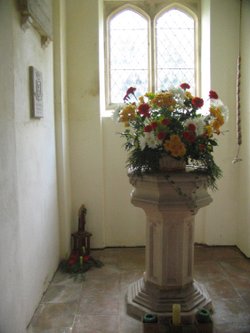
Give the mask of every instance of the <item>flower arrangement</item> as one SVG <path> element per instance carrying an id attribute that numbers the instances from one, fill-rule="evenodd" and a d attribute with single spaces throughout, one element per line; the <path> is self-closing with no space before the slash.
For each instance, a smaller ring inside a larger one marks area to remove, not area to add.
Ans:
<path id="1" fill-rule="evenodd" d="M 125 148 L 129 153 L 127 165 L 136 174 L 159 172 L 160 168 L 160 160 L 166 155 L 177 160 L 184 160 L 187 165 L 192 165 L 195 172 L 201 172 L 206 174 L 208 178 L 208 185 L 213 188 L 216 188 L 216 180 L 222 176 L 221 170 L 214 161 L 213 154 L 214 147 L 218 145 L 215 136 L 221 134 L 221 127 L 224 123 L 227 117 L 228 112 L 227 108 L 219 98 L 215 91 L 210 90 L 208 100 L 205 104 L 202 98 L 193 96 L 190 91 L 190 87 L 188 83 L 183 83 L 178 87 L 172 87 L 165 91 L 154 93 L 149 92 L 137 99 L 135 95 L 136 88 L 130 87 L 124 97 L 124 104 L 119 107 L 115 113 L 117 120 L 125 124 L 125 131 L 119 134 L 125 138 Z"/>
<path id="2" fill-rule="evenodd" d="M 91 255 L 86 255 L 80 256 L 78 252 L 72 251 L 68 259 L 62 260 L 59 267 L 63 272 L 67 273 L 76 274 L 80 274 L 84 273 L 92 267 L 97 267 L 99 268 L 103 266 L 102 262 L 99 260 L 94 259 Z"/>

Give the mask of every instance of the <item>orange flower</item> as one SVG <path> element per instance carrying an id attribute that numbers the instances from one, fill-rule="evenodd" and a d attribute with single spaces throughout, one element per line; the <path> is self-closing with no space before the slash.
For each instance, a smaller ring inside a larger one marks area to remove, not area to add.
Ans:
<path id="1" fill-rule="evenodd" d="M 163 93 L 159 93 L 155 95 L 151 102 L 152 104 L 157 106 L 160 107 L 171 107 L 175 106 L 176 103 L 173 97 L 172 93 L 167 92 Z"/>
<path id="2" fill-rule="evenodd" d="M 220 128 L 224 123 L 224 119 L 221 115 L 221 117 L 216 118 L 211 124 L 212 127 L 217 134 L 220 134 Z"/>
<path id="3" fill-rule="evenodd" d="M 126 128 L 127 127 L 129 126 L 129 121 L 135 119 L 135 115 L 136 105 L 134 104 L 128 104 L 120 111 L 119 116 L 119 122 L 123 122 Z"/>
<path id="4" fill-rule="evenodd" d="M 224 123 L 224 118 L 222 114 L 221 109 L 218 107 L 210 107 L 210 111 L 211 115 L 215 118 L 211 123 L 211 126 L 216 133 L 219 134 L 220 132 L 220 128 Z"/>
<path id="5" fill-rule="evenodd" d="M 170 152 L 173 157 L 182 157 L 185 155 L 186 151 L 186 149 L 184 143 L 183 143 L 178 135 L 171 135 L 169 140 L 166 140 L 164 143 L 164 149 L 169 152 Z"/>
<path id="6" fill-rule="evenodd" d="M 209 110 L 211 115 L 215 117 L 216 119 L 220 114 L 221 116 L 221 112 L 220 108 L 213 106 L 211 106 Z"/>

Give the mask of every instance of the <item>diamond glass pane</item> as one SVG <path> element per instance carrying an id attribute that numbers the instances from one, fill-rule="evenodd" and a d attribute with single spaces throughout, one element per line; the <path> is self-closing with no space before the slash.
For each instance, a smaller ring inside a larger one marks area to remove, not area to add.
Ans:
<path id="1" fill-rule="evenodd" d="M 132 86 L 136 87 L 136 94 L 139 95 L 139 91 L 144 92 L 148 89 L 148 25 L 147 20 L 140 15 L 131 10 L 125 10 L 113 17 L 110 22 L 109 51 L 110 49 L 109 58 L 110 66 L 109 70 L 110 90 L 110 103 L 121 103 L 126 92 L 129 87 Z"/>
<path id="2" fill-rule="evenodd" d="M 195 48 L 194 19 L 182 12 L 174 9 L 163 14 L 156 22 L 156 74 L 157 72 L 156 86 L 157 90 L 166 89 L 171 85 L 178 85 L 183 82 L 188 82 L 193 88 L 195 83 L 195 61 L 194 52 Z"/>

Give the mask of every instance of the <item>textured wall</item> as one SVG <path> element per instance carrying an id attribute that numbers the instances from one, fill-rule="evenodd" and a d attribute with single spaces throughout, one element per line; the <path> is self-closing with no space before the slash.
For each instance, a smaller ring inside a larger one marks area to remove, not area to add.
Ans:
<path id="1" fill-rule="evenodd" d="M 45 49 L 41 49 L 40 36 L 33 28 L 23 31 L 20 26 L 20 18 L 16 6 L 16 1 L 0 1 L 1 49 L 1 83 L 0 88 L 1 114 L 0 118 L 1 152 L 1 171 L 0 175 L 1 191 L 1 210 L 0 256 L 1 270 L 0 285 L 1 293 L 0 316 L 0 331 L 4 333 L 22 333 L 29 322 L 39 302 L 44 291 L 57 268 L 59 251 L 58 230 L 57 185 L 56 172 L 53 93 L 52 43 Z M 33 65 L 42 72 L 44 93 L 43 99 L 44 117 L 40 120 L 35 120 L 30 117 L 29 66 Z"/>

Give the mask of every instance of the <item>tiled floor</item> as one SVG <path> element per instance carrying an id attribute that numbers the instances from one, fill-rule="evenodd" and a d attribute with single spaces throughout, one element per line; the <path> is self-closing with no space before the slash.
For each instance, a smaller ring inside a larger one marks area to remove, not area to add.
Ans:
<path id="1" fill-rule="evenodd" d="M 128 284 L 140 278 L 144 270 L 144 248 L 117 248 L 97 251 L 92 251 L 92 256 L 101 260 L 105 265 L 101 268 L 91 268 L 85 275 L 85 279 L 75 279 L 64 273 L 57 272 L 42 300 L 32 320 L 28 333 L 142 333 L 142 323 L 126 315 L 125 296 Z M 195 256 L 194 277 L 205 285 L 212 299 L 215 310 L 213 315 L 214 333 L 250 333 L 250 260 L 245 258 L 235 247 L 211 247 L 195 246 Z"/>

